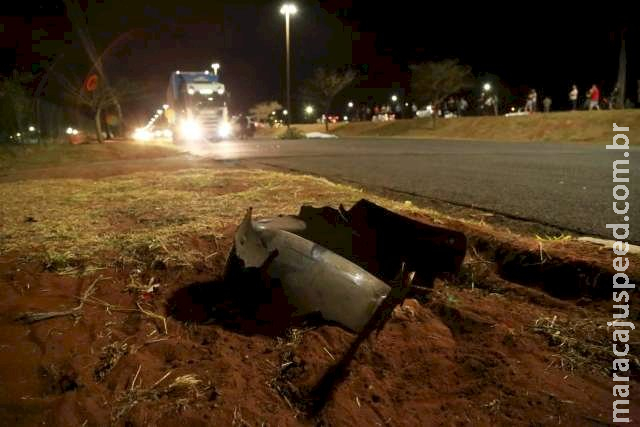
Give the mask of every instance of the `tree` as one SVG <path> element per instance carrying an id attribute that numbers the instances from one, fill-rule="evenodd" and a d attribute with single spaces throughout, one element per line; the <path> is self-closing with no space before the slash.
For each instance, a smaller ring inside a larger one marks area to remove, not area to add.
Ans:
<path id="1" fill-rule="evenodd" d="M 327 117 L 331 104 L 336 95 L 346 88 L 357 76 L 356 70 L 348 69 L 344 71 L 336 70 L 328 70 L 324 68 L 318 68 L 310 80 L 307 80 L 303 86 L 303 93 L 306 97 L 311 99 L 318 104 Z M 325 130 L 329 131 L 329 122 L 325 119 Z"/>
<path id="2" fill-rule="evenodd" d="M 411 66 L 411 86 L 414 98 L 432 105 L 433 111 L 432 118 L 435 127 L 436 115 L 442 102 L 448 97 L 466 88 L 472 87 L 473 82 L 471 70 L 469 66 L 459 64 L 458 59 L 446 59 L 446 60 L 435 62 L 427 62 Z"/>
<path id="3" fill-rule="evenodd" d="M 119 102 L 125 99 L 134 97 L 140 90 L 134 85 L 128 81 L 122 80 L 118 81 L 113 84 L 109 84 L 99 80 L 94 90 L 88 91 L 84 85 L 72 84 L 67 79 L 62 79 L 67 96 L 71 98 L 75 103 L 89 108 L 93 115 L 95 123 L 96 137 L 99 143 L 104 142 L 102 131 L 102 127 L 103 113 L 106 113 L 109 108 L 115 108 L 117 112 L 119 106 Z"/>
<path id="4" fill-rule="evenodd" d="M 33 97 L 28 86 L 33 80 L 33 75 L 26 73 L 20 73 L 14 69 L 11 75 L 0 79 L 0 97 L 2 100 L 2 116 L 1 118 L 3 130 L 7 131 L 12 134 L 18 132 L 24 132 L 29 124 L 33 123 L 34 118 Z"/>
<path id="5" fill-rule="evenodd" d="M 91 36 L 87 24 L 87 19 L 80 5 L 80 3 L 74 0 L 64 0 L 67 12 L 67 16 L 71 22 L 74 29 L 93 67 L 87 72 L 87 77 L 95 73 L 99 78 L 103 85 L 101 93 L 96 93 L 96 98 L 109 99 L 109 105 L 113 106 L 118 117 L 118 123 L 121 131 L 124 131 L 124 119 L 121 105 L 120 92 L 119 87 L 111 85 L 108 77 L 103 65 L 103 60 L 104 52 L 99 55 Z M 99 133 L 99 141 L 102 142 L 101 130 Z M 122 95 L 126 95 L 129 91 L 128 90 Z M 96 121 L 97 127 L 101 124 Z"/>
<path id="6" fill-rule="evenodd" d="M 282 105 L 275 101 L 268 101 L 266 102 L 262 102 L 257 104 L 250 109 L 249 112 L 258 121 L 267 121 L 272 112 L 282 109 Z"/>

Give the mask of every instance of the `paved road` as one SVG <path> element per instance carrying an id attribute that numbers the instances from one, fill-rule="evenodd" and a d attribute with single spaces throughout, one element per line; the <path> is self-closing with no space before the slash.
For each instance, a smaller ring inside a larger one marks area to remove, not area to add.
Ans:
<path id="1" fill-rule="evenodd" d="M 395 190 L 459 205 L 479 208 L 513 217 L 527 219 L 565 229 L 605 237 L 612 236 L 604 225 L 619 220 L 612 212 L 612 161 L 625 158 L 604 148 L 604 144 L 552 143 L 503 143 L 477 141 L 385 140 L 344 139 L 338 140 L 258 141 L 213 143 L 199 153 L 219 159 L 253 159 L 259 163 L 360 183 L 365 186 Z M 640 236 L 640 147 L 636 146 L 630 150 L 631 171 L 629 189 L 631 240 L 637 242 Z"/>

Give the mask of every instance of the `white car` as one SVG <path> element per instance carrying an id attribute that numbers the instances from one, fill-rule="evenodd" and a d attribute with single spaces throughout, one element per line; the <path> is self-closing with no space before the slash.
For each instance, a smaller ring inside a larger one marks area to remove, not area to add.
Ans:
<path id="1" fill-rule="evenodd" d="M 512 117 L 528 115 L 530 114 L 529 112 L 525 111 L 521 108 L 520 107 L 517 111 L 513 111 L 513 109 L 510 113 L 506 113 L 505 116 L 506 117 Z"/>
<path id="2" fill-rule="evenodd" d="M 431 105 L 426 105 L 428 106 L 425 106 L 421 109 L 416 111 L 415 115 L 417 116 L 415 117 L 422 118 L 431 117 L 433 113 L 433 109 Z"/>

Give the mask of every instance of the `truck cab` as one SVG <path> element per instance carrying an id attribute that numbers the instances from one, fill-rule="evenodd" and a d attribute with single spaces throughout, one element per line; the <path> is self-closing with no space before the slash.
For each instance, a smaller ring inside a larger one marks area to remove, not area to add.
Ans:
<path id="1" fill-rule="evenodd" d="M 218 81 L 218 76 L 206 70 L 201 72 L 191 72 L 177 71 L 172 73 L 167 91 L 167 102 L 169 106 L 166 116 L 174 136 L 174 142 L 179 143 L 220 140 L 229 137 L 232 129 L 227 106 L 228 95 L 224 84 Z"/>

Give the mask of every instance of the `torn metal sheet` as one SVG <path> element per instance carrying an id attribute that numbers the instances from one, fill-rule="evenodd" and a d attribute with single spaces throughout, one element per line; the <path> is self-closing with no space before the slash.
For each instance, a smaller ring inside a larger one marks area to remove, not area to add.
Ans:
<path id="1" fill-rule="evenodd" d="M 293 219 L 252 222 L 250 209 L 235 234 L 234 247 L 228 265 L 236 263 L 231 258 L 236 257 L 240 260 L 243 268 L 254 268 L 262 270 L 271 281 L 278 280 L 287 299 L 293 309 L 293 315 L 303 315 L 319 312 L 324 319 L 337 322 L 356 332 L 361 330 L 390 290 L 388 285 L 361 267 L 320 245 L 283 229 L 274 228 L 276 225 L 296 228 L 302 225 Z"/>
<path id="2" fill-rule="evenodd" d="M 253 221 L 250 209 L 237 230 L 232 251 L 227 262 L 226 280 L 244 286 L 260 286 L 247 291 L 249 296 L 266 294 L 266 309 L 278 311 L 276 299 L 279 303 L 284 292 L 284 303 L 294 316 L 319 312 L 324 319 L 337 322 L 355 331 L 360 331 L 391 289 L 384 281 L 392 281 L 403 267 L 416 273 L 419 285 L 431 286 L 436 275 L 445 272 L 458 272 L 466 251 L 466 238 L 463 233 L 426 224 L 395 213 L 364 199 L 358 202 L 349 210 L 328 207 L 316 208 L 304 205 L 297 216 L 281 216 Z M 248 271 L 258 272 L 259 275 L 241 276 Z"/>
<path id="3" fill-rule="evenodd" d="M 284 229 L 321 245 L 359 265 L 375 276 L 385 281 L 393 280 L 404 262 L 409 271 L 416 271 L 417 282 L 424 286 L 431 286 L 434 277 L 442 273 L 457 273 L 465 256 L 467 243 L 465 235 L 458 231 L 426 224 L 388 210 L 363 198 L 349 210 L 326 207 L 316 208 L 309 206 L 302 206 L 297 216 L 283 216 L 255 221 L 255 226 L 259 228 Z"/>

